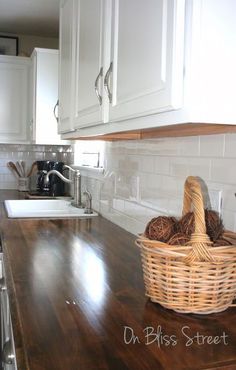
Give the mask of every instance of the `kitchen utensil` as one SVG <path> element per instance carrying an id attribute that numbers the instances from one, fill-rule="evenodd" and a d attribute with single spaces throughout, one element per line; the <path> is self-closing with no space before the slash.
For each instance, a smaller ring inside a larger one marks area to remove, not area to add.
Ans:
<path id="1" fill-rule="evenodd" d="M 11 162 L 7 162 L 9 163 L 7 164 L 10 169 L 16 174 L 17 174 L 18 177 L 21 177 L 21 175 L 16 166 L 13 162 L 9 161 Z"/>
<path id="2" fill-rule="evenodd" d="M 32 175 L 35 170 L 37 170 L 37 163 L 35 162 L 33 162 L 29 171 L 28 172 L 26 177 L 30 177 Z"/>
<path id="3" fill-rule="evenodd" d="M 20 159 L 20 163 L 24 177 L 26 177 L 26 168 L 25 161 L 21 160 Z"/>
<path id="4" fill-rule="evenodd" d="M 24 177 L 24 176 L 21 165 L 20 165 L 19 161 L 15 161 L 17 162 L 15 164 L 18 171 L 20 175 L 20 177 Z"/>

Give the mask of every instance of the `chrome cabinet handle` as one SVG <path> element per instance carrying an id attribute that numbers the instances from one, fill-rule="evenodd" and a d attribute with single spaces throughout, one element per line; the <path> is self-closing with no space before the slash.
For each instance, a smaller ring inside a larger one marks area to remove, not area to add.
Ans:
<path id="1" fill-rule="evenodd" d="M 95 92 L 96 94 L 100 105 L 102 105 L 102 97 L 99 92 L 98 85 L 99 79 L 102 78 L 103 74 L 103 67 L 101 67 L 98 75 L 96 78 L 94 88 L 95 88 Z"/>
<path id="2" fill-rule="evenodd" d="M 13 352 L 13 350 L 11 340 L 9 340 L 4 343 L 2 351 L 2 361 L 6 364 L 13 364 L 13 359 L 14 361 L 15 356 Z"/>
<path id="3" fill-rule="evenodd" d="M 112 94 L 109 87 L 109 80 L 111 73 L 113 69 L 113 62 L 111 62 L 109 67 L 106 73 L 104 80 L 104 87 L 106 92 L 108 96 L 109 102 L 112 103 Z"/>
<path id="4" fill-rule="evenodd" d="M 58 99 L 54 107 L 53 112 L 55 118 L 58 123 L 58 121 L 59 119 L 57 115 L 56 114 L 56 109 L 59 105 L 59 101 Z"/>

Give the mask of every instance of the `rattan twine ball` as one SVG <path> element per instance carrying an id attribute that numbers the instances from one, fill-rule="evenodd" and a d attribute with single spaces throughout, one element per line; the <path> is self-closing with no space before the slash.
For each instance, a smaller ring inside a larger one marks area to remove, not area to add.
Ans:
<path id="1" fill-rule="evenodd" d="M 167 242 L 175 232 L 175 225 L 176 221 L 175 218 L 171 217 L 163 216 L 159 216 L 157 217 L 152 219 L 148 224 L 145 231 L 145 236 L 149 238 L 149 239 L 156 240 L 163 242 Z"/>
<path id="2" fill-rule="evenodd" d="M 228 240 L 227 240 L 222 237 L 218 239 L 214 242 L 213 247 L 228 246 L 233 244 Z"/>
<path id="3" fill-rule="evenodd" d="M 183 216 L 179 221 L 178 224 L 178 228 L 179 232 L 186 235 L 190 237 L 191 235 L 194 231 L 195 225 L 195 221 L 194 214 L 193 212 L 189 212 Z"/>
<path id="4" fill-rule="evenodd" d="M 181 246 L 182 244 L 182 246 L 186 245 L 187 242 L 189 242 L 190 238 L 189 236 L 179 232 L 179 233 L 174 234 L 170 239 L 169 238 L 168 244 L 173 245 L 177 245 Z"/>
<path id="5" fill-rule="evenodd" d="M 206 208 L 205 213 L 205 217 L 206 227 L 207 233 L 212 241 L 214 242 L 218 239 L 222 239 L 219 237 L 223 234 L 224 230 L 223 223 L 218 213 L 212 210 L 207 210 Z"/>
<path id="6" fill-rule="evenodd" d="M 150 240 L 149 231 L 149 227 L 153 220 L 155 220 L 155 218 L 154 218 L 150 220 L 146 226 L 144 233 L 145 237 L 149 238 Z"/>
<path id="7" fill-rule="evenodd" d="M 205 209 L 206 232 L 210 238 L 213 242 L 220 238 L 224 230 L 223 224 L 221 219 L 216 211 L 210 210 Z M 187 214 L 182 217 L 178 223 L 179 230 L 180 232 L 189 236 L 194 232 L 195 226 L 195 222 L 194 213 L 192 212 L 188 212 Z"/>

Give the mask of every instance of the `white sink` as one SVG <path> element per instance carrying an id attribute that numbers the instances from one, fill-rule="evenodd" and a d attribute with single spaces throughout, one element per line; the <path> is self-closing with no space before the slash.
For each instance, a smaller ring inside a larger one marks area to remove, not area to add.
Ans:
<path id="1" fill-rule="evenodd" d="M 91 214 L 85 214 L 83 209 L 77 208 L 71 205 L 71 202 L 67 200 L 58 200 L 54 199 L 52 200 L 8 200 L 4 201 L 7 212 L 9 218 L 61 218 L 74 217 L 85 218 L 97 216 L 98 215 L 95 211 Z"/>

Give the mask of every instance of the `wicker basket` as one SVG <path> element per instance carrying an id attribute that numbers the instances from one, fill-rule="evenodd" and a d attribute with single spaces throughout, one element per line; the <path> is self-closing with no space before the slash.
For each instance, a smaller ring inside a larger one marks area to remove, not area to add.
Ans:
<path id="1" fill-rule="evenodd" d="M 234 239 L 234 245 L 218 247 L 213 248 L 212 243 L 206 233 L 205 217 L 202 193 L 200 184 L 195 177 L 188 177 L 185 183 L 183 209 L 183 215 L 190 211 L 192 206 L 195 219 L 195 230 L 187 246 L 174 246 L 140 236 L 135 243 L 141 248 L 142 262 L 146 294 L 151 300 L 177 312 L 205 314 L 220 312 L 231 306 L 236 294 L 236 237 L 234 233 L 225 233 L 223 237 Z"/>

